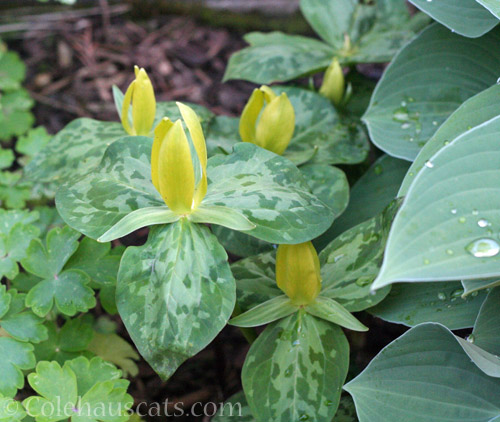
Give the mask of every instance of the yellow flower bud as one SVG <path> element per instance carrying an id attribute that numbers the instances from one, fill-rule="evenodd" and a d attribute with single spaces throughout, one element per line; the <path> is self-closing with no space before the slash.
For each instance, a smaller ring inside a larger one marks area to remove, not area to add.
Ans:
<path id="1" fill-rule="evenodd" d="M 174 123 L 167 118 L 162 119 L 156 128 L 151 155 L 151 175 L 153 184 L 160 193 L 168 207 L 177 214 L 189 214 L 198 207 L 207 192 L 207 179 L 206 175 L 207 157 L 206 145 L 200 122 L 195 112 L 189 107 L 181 103 L 176 103 L 179 109 L 198 158 L 202 172 L 201 178 L 196 186 L 195 174 L 190 144 L 181 120 L 178 120 Z"/>
<path id="2" fill-rule="evenodd" d="M 335 58 L 327 69 L 324 76 L 323 82 L 320 88 L 319 93 L 330 100 L 333 104 L 337 106 L 341 103 L 344 96 L 345 86 L 345 80 L 343 72 L 341 67 L 337 58 Z"/>
<path id="3" fill-rule="evenodd" d="M 135 65 L 135 79 L 129 86 L 125 94 L 122 106 L 121 118 L 122 124 L 126 132 L 131 135 L 137 135 L 148 136 L 153 126 L 156 112 L 156 103 L 154 91 L 150 80 L 146 72 L 143 68 L 140 69 Z M 129 109 L 132 102 L 132 126 L 130 125 L 129 116 Z"/>
<path id="4" fill-rule="evenodd" d="M 302 306 L 308 305 L 315 301 L 321 290 L 321 280 L 319 259 L 316 250 L 310 241 L 305 243 L 293 245 L 279 245 L 276 260 L 276 279 L 278 287 L 288 296 L 295 305 Z"/>
<path id="5" fill-rule="evenodd" d="M 278 96 L 268 86 L 264 86 L 254 90 L 242 113 L 240 120 L 239 128 L 241 139 L 245 142 L 253 143 L 261 147 L 280 155 L 285 151 L 292 138 L 295 127 L 295 113 L 293 107 L 285 92 Z"/>

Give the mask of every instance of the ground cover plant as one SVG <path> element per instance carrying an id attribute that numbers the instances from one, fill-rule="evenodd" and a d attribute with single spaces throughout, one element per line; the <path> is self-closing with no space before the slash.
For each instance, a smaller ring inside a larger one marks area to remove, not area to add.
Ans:
<path id="1" fill-rule="evenodd" d="M 52 136 L 34 124 L 33 101 L 23 86 L 25 66 L 18 54 L 2 46 L 0 53 L 0 277 L 0 421 L 47 422 L 169 420 L 168 409 L 144 408 L 128 387 L 144 368 L 141 359 L 166 383 L 188 362 L 220 337 L 228 326 L 248 342 L 240 375 L 241 389 L 212 413 L 191 420 L 279 422 L 300 421 L 339 422 L 500 421 L 500 345 L 498 304 L 500 294 L 500 96 L 499 7 L 493 1 L 411 0 L 412 6 L 401 0 L 300 0 L 300 11 L 319 38 L 275 32 L 247 34 L 248 46 L 232 55 L 224 79 L 255 82 L 239 116 L 228 116 L 187 101 L 161 101 L 147 69 L 135 65 L 124 91 L 113 85 L 115 121 L 78 117 Z M 352 351 L 381 320 L 386 331 L 395 323 L 407 328 L 402 335 L 388 342 L 363 366 Z M 384 69 L 376 82 L 366 69 Z M 137 232 L 148 236 L 143 242 L 133 237 Z"/>

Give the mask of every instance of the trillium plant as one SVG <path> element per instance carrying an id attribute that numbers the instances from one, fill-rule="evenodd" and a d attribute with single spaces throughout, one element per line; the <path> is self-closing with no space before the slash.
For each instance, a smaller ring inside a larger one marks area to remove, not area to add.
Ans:
<path id="1" fill-rule="evenodd" d="M 126 91 L 112 87 L 118 117 L 115 123 L 79 117 L 53 136 L 32 126 L 31 101 L 21 86 L 24 67 L 15 53 L 0 51 L 0 72 L 10 75 L 0 81 L 0 139 L 15 143 L 16 154 L 0 148 L 0 277 L 0 422 L 114 422 L 141 421 L 127 387 L 139 373 L 138 360 L 143 358 L 165 383 L 188 360 L 207 347 L 226 328 L 249 343 L 241 373 L 241 390 L 226 400 L 238 412 L 228 415 L 223 406 L 211 420 L 258 422 L 489 422 L 500 421 L 500 120 L 500 31 L 500 5 L 486 0 L 411 0 L 412 7 L 402 0 L 300 0 L 300 10 L 318 38 L 276 32 L 247 34 L 248 46 L 231 56 L 224 79 L 241 79 L 256 83 L 239 117 L 218 115 L 203 106 L 182 102 L 159 102 L 147 70 L 137 67 Z M 400 326 L 380 337 L 391 322 Z"/>

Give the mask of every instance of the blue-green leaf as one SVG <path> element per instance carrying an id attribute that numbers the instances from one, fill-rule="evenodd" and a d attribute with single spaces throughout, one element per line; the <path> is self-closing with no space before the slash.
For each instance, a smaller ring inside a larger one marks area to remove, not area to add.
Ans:
<path id="1" fill-rule="evenodd" d="M 292 304 L 289 298 L 285 295 L 281 295 L 264 302 L 249 310 L 231 319 L 229 324 L 240 327 L 253 327 L 267 324 L 283 318 L 299 310 L 298 306 Z"/>
<path id="2" fill-rule="evenodd" d="M 348 311 L 344 307 L 334 300 L 327 297 L 319 296 L 313 303 L 305 307 L 305 311 L 314 316 L 348 329 L 356 331 L 366 331 L 369 329 L 360 322 Z"/>
<path id="3" fill-rule="evenodd" d="M 123 256 L 118 278 L 117 303 L 120 314 L 134 342 L 142 355 L 162 378 L 168 378 L 183 361 L 197 353 L 209 343 L 226 324 L 234 308 L 235 298 L 234 280 L 229 267 L 226 253 L 206 227 L 191 223 L 186 218 L 170 225 L 151 228 L 147 243 L 140 247 L 129 247 Z"/>

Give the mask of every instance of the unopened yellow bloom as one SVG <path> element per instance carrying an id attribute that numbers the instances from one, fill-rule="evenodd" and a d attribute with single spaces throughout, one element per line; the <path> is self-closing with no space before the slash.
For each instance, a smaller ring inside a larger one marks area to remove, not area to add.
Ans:
<path id="1" fill-rule="evenodd" d="M 288 296 L 295 305 L 302 306 L 311 304 L 319 294 L 321 289 L 321 280 L 319 259 L 316 251 L 311 242 L 300 243 L 302 244 L 290 245 L 279 245 L 276 260 L 276 279 L 278 287 Z"/>
<path id="2" fill-rule="evenodd" d="M 183 121 L 178 120 L 174 123 L 165 117 L 156 127 L 151 156 L 151 170 L 152 182 L 161 195 L 168 207 L 177 214 L 189 214 L 195 210 L 201 202 L 207 192 L 207 179 L 206 175 L 207 157 L 206 144 L 200 122 L 195 112 L 189 107 L 181 103 L 177 103 Z M 193 160 L 189 140 L 182 123 L 187 127 L 190 138 L 199 161 Z M 200 180 L 196 183 L 194 163 L 199 163 L 201 174 Z"/>
<path id="3" fill-rule="evenodd" d="M 123 127 L 128 134 L 133 135 L 148 136 L 152 129 L 156 112 L 156 103 L 155 96 L 152 84 L 146 72 L 143 68 L 139 69 L 136 65 L 134 69 L 136 78 L 129 86 L 125 94 L 122 106 L 121 119 Z M 130 125 L 129 114 L 129 109 L 132 102 L 132 126 Z"/>
<path id="4" fill-rule="evenodd" d="M 337 58 L 335 58 L 327 69 L 324 76 L 323 82 L 320 88 L 319 93 L 330 100 L 333 104 L 338 106 L 341 103 L 344 96 L 345 86 L 345 80 L 343 72 L 341 67 Z"/>
<path id="5" fill-rule="evenodd" d="M 264 86 L 254 90 L 242 113 L 239 126 L 240 137 L 243 141 L 253 143 L 261 147 L 280 155 L 285 151 L 293 135 L 295 127 L 295 113 L 293 107 L 285 92 L 278 96 L 268 86 Z"/>

